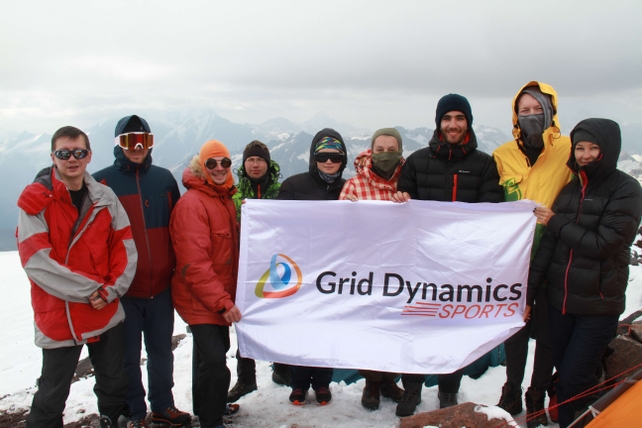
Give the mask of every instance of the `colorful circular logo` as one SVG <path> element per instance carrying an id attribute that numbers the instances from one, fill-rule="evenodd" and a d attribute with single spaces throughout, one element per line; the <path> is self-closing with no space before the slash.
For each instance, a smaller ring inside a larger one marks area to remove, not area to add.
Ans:
<path id="1" fill-rule="evenodd" d="M 255 295 L 260 298 L 281 298 L 290 296 L 297 292 L 301 287 L 302 283 L 302 274 L 300 269 L 296 263 L 289 257 L 283 254 L 276 254 L 272 256 L 269 269 L 262 275 L 255 289 Z M 269 287 L 274 291 L 269 291 L 265 289 L 269 277 Z M 292 278 L 294 273 L 297 279 Z"/>

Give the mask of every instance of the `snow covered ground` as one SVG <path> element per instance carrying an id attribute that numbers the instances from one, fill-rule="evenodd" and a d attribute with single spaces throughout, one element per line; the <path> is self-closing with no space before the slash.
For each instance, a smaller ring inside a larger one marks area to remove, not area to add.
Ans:
<path id="1" fill-rule="evenodd" d="M 291 389 L 272 383 L 269 362 L 257 362 L 257 374 L 258 390 L 240 399 L 241 410 L 232 420 L 230 427 L 304 428 L 309 427 L 394 427 L 399 419 L 394 414 L 396 404 L 388 399 L 382 399 L 379 411 L 368 411 L 359 404 L 364 383 L 363 379 L 351 385 L 332 383 L 333 402 L 329 405 L 320 407 L 313 404 L 302 406 L 292 406 L 287 399 Z M 0 296 L 2 296 L 3 308 L 0 312 L 0 325 L 3 329 L 0 350 L 0 411 L 28 408 L 31 402 L 41 365 L 41 352 L 33 343 L 33 314 L 30 306 L 29 283 L 20 265 L 17 252 L 0 252 Z M 477 380 L 464 377 L 459 395 L 459 403 L 470 401 L 493 406 L 498 401 L 505 378 L 505 368 L 489 368 L 487 373 Z M 175 352 L 175 382 L 174 393 L 177 407 L 191 412 L 191 358 L 192 340 L 189 336 L 179 344 Z M 84 415 L 97 412 L 95 397 L 93 393 L 94 379 L 90 378 L 73 383 L 65 412 L 65 423 L 81 419 Z M 627 308 L 623 317 L 642 307 L 642 267 L 631 267 L 630 283 L 627 294 Z M 438 408 L 437 387 L 423 388 L 422 401 L 418 407 L 419 412 L 430 411 Z M 232 385 L 235 381 L 236 360 L 234 356 L 236 349 L 235 333 L 232 328 L 232 347 L 228 354 L 228 365 L 232 371 Z M 175 334 L 185 333 L 185 323 L 176 315 Z M 531 345 L 524 387 L 529 385 L 533 346 Z M 554 428 L 557 424 L 548 425 Z"/>

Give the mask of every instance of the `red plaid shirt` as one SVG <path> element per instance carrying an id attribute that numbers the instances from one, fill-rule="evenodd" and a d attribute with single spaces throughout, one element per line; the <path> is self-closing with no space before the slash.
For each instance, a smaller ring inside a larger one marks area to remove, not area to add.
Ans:
<path id="1" fill-rule="evenodd" d="M 346 181 L 338 200 L 344 200 L 349 195 L 353 195 L 362 200 L 391 200 L 392 195 L 397 191 L 397 185 L 400 175 L 401 167 L 405 161 L 402 157 L 400 164 L 395 170 L 391 178 L 388 181 L 371 171 L 372 165 L 371 150 L 369 149 L 360 153 L 355 160 L 354 163 L 357 174 Z"/>

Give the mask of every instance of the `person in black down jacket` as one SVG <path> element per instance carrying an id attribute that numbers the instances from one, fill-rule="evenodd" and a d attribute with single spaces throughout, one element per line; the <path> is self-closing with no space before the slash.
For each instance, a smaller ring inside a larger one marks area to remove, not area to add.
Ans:
<path id="1" fill-rule="evenodd" d="M 342 173 L 347 164 L 347 148 L 340 134 L 333 129 L 325 128 L 317 133 L 313 138 L 310 149 L 309 171 L 291 176 L 283 182 L 276 199 L 285 200 L 338 200 L 340 194 L 345 181 L 342 177 Z M 316 402 L 320 405 L 326 405 L 333 399 L 329 387 L 333 374 L 333 368 L 291 366 L 290 370 L 292 391 L 288 399 L 295 405 L 305 405 L 308 390 L 311 385 L 316 394 Z"/>
<path id="2" fill-rule="evenodd" d="M 580 122 L 571 132 L 572 148 L 568 166 L 577 177 L 563 188 L 551 210 L 544 207 L 535 208 L 535 215 L 547 228 L 529 271 L 527 302 L 524 318 L 528 319 L 535 295 L 545 281 L 549 300 L 550 335 L 555 366 L 560 376 L 556 391 L 559 404 L 597 385 L 596 372 L 605 349 L 615 334 L 618 318 L 625 308 L 625 292 L 628 280 L 630 252 L 642 215 L 642 189 L 637 180 L 616 168 L 621 146 L 620 130 L 617 123 L 606 119 L 587 119 Z M 559 407 L 559 426 L 566 427 L 574 420 L 576 412 L 585 408 L 592 397 L 585 397 Z"/>
<path id="3" fill-rule="evenodd" d="M 436 128 L 428 147 L 419 150 L 410 155 L 402 168 L 397 192 L 392 199 L 396 202 L 404 202 L 410 199 L 441 201 L 458 201 L 471 203 L 484 202 L 503 202 L 504 196 L 495 162 L 490 155 L 477 150 L 477 140 L 472 127 L 473 117 L 470 105 L 466 98 L 457 94 L 449 94 L 439 100 L 436 112 Z M 404 396 L 397 406 L 396 416 L 408 416 L 413 414 L 421 399 L 421 391 L 425 376 L 414 374 L 402 374 L 402 380 L 405 391 Z M 438 375 L 440 408 L 450 407 L 458 404 L 457 395 L 463 375 L 463 368 L 451 374 Z"/>
<path id="4" fill-rule="evenodd" d="M 338 200 L 345 181 L 341 176 L 347 164 L 347 149 L 341 135 L 333 129 L 325 128 L 317 133 L 311 142 L 309 164 L 309 171 L 291 176 L 283 182 L 276 199 L 287 200 Z M 325 144 L 329 139 L 337 141 L 332 145 Z M 335 163 L 334 160 L 341 160 Z"/>

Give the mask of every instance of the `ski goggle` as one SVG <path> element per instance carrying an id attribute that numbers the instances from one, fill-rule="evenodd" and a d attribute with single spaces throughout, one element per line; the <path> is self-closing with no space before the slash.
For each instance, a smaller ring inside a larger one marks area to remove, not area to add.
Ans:
<path id="1" fill-rule="evenodd" d="M 220 161 L 220 165 L 224 168 L 228 168 L 231 166 L 232 162 L 229 158 L 225 157 L 219 161 L 213 158 L 210 158 L 205 161 L 205 164 L 206 168 L 212 170 L 216 168 Z"/>
<path id="2" fill-rule="evenodd" d="M 154 144 L 154 135 L 150 133 L 138 132 L 129 133 L 118 135 L 115 139 L 115 145 L 119 146 L 125 150 L 134 150 L 140 148 L 144 150 L 152 148 Z"/>
<path id="3" fill-rule="evenodd" d="M 59 159 L 64 160 L 68 160 L 73 155 L 74 158 L 79 160 L 85 158 L 89 154 L 89 150 L 85 149 L 76 149 L 72 150 L 63 149 L 54 151 L 54 155 Z"/>

